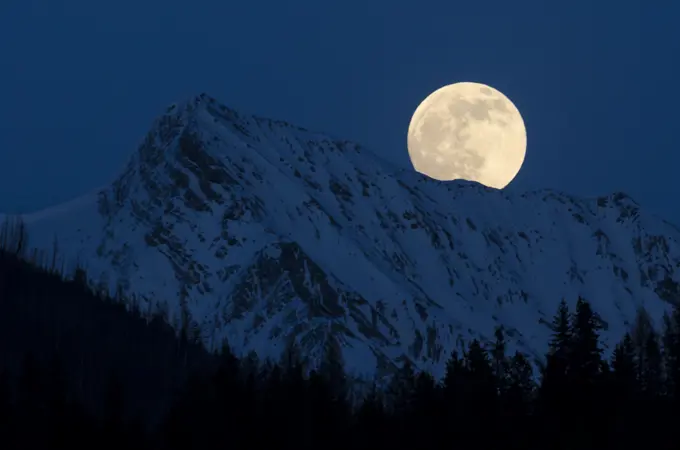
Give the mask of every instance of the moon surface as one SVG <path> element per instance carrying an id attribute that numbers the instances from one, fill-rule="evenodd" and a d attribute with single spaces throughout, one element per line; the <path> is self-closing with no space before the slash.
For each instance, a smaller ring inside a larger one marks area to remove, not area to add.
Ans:
<path id="1" fill-rule="evenodd" d="M 433 92 L 416 109 L 409 125 L 407 141 L 409 155 L 415 170 L 432 178 L 443 181 L 462 179 L 477 182 L 500 190 L 508 185 L 518 173 L 525 158 L 527 139 L 524 122 L 519 111 L 507 97 L 497 90 L 487 85 L 469 82 L 462 82 L 445 86 Z"/>

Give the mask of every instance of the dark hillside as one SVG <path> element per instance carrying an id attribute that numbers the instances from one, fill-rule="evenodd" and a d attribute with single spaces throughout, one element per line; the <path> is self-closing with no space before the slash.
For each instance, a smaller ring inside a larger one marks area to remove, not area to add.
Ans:
<path id="1" fill-rule="evenodd" d="M 92 292 L 78 276 L 73 280 L 65 280 L 57 273 L 36 267 L 20 258 L 14 252 L 0 251 L 0 369 L 7 369 L 11 379 L 15 378 L 27 359 L 41 366 L 53 364 L 58 361 L 69 391 L 83 402 L 93 413 L 102 413 L 108 388 L 114 378 L 125 390 L 126 414 L 148 418 L 157 418 L 166 409 L 174 391 L 181 385 L 189 373 L 209 363 L 212 357 L 200 346 L 178 338 L 172 328 L 160 317 L 144 318 L 135 310 L 130 311 L 122 303 Z"/>
<path id="2" fill-rule="evenodd" d="M 603 323 L 585 299 L 579 298 L 572 312 L 562 300 L 552 323 L 553 334 L 541 373 L 537 374 L 524 354 L 507 355 L 504 329 L 498 328 L 492 346 L 473 339 L 463 351 L 451 353 L 442 381 L 416 369 L 407 360 L 384 392 L 375 388 L 360 406 L 347 401 L 348 380 L 333 350 L 324 355 L 319 371 L 305 374 L 299 349 L 293 343 L 279 363 L 266 361 L 262 365 L 255 354 L 239 361 L 225 344 L 219 355 L 212 355 L 181 331 L 179 336 L 159 317 L 148 319 L 117 301 L 94 293 L 84 282 L 84 274 L 78 271 L 74 280 L 63 279 L 58 273 L 28 262 L 23 249 L 24 234 L 3 234 L 0 227 L 0 232 L 0 319 L 0 449 L 62 449 L 79 445 L 100 449 L 140 448 L 178 450 L 218 448 L 374 449 L 378 448 L 572 450 L 612 448 L 643 441 L 648 448 L 674 450 L 680 448 L 680 440 L 675 424 L 680 413 L 680 309 L 665 318 L 663 330 L 657 332 L 642 309 L 633 328 L 617 346 L 611 361 L 604 359 L 600 339 Z"/>

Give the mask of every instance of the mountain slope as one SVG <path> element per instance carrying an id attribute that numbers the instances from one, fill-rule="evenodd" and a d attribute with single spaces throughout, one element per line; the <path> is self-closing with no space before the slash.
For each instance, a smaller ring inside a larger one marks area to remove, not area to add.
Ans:
<path id="1" fill-rule="evenodd" d="M 669 304 L 680 301 L 677 268 L 680 263 L 679 230 L 641 210 L 633 200 L 621 193 L 597 199 L 579 199 L 548 190 L 515 196 L 468 182 L 441 183 L 410 171 L 400 171 L 358 145 L 276 121 L 240 114 L 203 95 L 172 106 L 157 120 L 123 172 L 111 186 L 66 205 L 24 217 L 34 246 L 50 252 L 56 237 L 63 260 L 84 264 L 94 282 L 132 294 L 148 310 L 166 309 L 173 324 L 188 316 L 208 345 L 218 346 L 225 337 L 238 352 L 256 351 L 263 356 L 276 356 L 294 340 L 304 355 L 315 361 L 323 351 L 341 349 L 348 370 L 360 374 L 386 373 L 405 357 L 439 375 L 452 347 L 473 337 L 490 339 L 497 324 L 505 327 L 511 347 L 539 356 L 546 350 L 550 320 L 561 297 L 573 305 L 579 293 L 587 298 L 608 325 L 603 340 L 611 345 L 622 335 L 638 307 L 645 307 L 657 320 Z"/>

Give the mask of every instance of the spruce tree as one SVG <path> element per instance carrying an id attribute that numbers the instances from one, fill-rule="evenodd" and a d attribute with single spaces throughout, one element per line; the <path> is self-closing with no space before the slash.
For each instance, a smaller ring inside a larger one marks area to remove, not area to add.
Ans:
<path id="1" fill-rule="evenodd" d="M 492 438 L 496 437 L 493 432 L 484 434 L 484 428 L 488 428 L 497 432 L 496 427 L 497 423 L 499 406 L 496 381 L 488 352 L 482 346 L 477 339 L 473 339 L 465 355 L 464 362 L 466 368 L 464 406 L 466 413 L 465 427 L 470 433 L 479 435 L 481 447 L 494 447 Z"/>
<path id="2" fill-rule="evenodd" d="M 306 438 L 310 436 L 312 422 L 309 391 L 306 383 L 301 351 L 295 340 L 291 340 L 282 358 L 282 363 L 284 371 L 281 396 L 280 408 L 282 431 L 282 443 L 286 444 L 295 442 L 295 435 L 302 436 Z"/>
<path id="3" fill-rule="evenodd" d="M 631 339 L 635 352 L 638 374 L 637 376 L 640 382 L 644 384 L 644 378 L 643 373 L 645 370 L 647 358 L 646 352 L 649 345 L 649 336 L 654 333 L 654 328 L 650 317 L 646 310 L 641 307 L 637 312 L 631 332 Z"/>
<path id="4" fill-rule="evenodd" d="M 353 430 L 354 444 L 350 447 L 359 448 L 363 447 L 374 449 L 385 447 L 387 443 L 385 437 L 391 435 L 385 430 L 386 424 L 386 415 L 383 398 L 375 384 L 373 384 L 366 397 L 360 405 L 354 417 Z"/>
<path id="5" fill-rule="evenodd" d="M 649 333 L 645 345 L 645 351 L 643 364 L 642 381 L 643 389 L 646 397 L 653 399 L 663 394 L 664 377 L 662 351 L 661 350 L 658 333 L 652 329 Z"/>
<path id="6" fill-rule="evenodd" d="M 604 401 L 610 405 L 609 415 L 610 421 L 609 432 L 622 439 L 616 442 L 625 443 L 634 423 L 638 422 L 633 416 L 638 407 L 639 381 L 635 350 L 630 333 L 626 333 L 621 342 L 617 344 L 612 354 L 611 371 L 609 378 L 610 384 L 607 389 L 608 398 Z"/>
<path id="7" fill-rule="evenodd" d="M 399 368 L 392 378 L 388 387 L 391 408 L 396 416 L 404 417 L 411 408 L 414 399 L 416 388 L 416 376 L 411 360 L 405 359 L 401 368 Z"/>
<path id="8" fill-rule="evenodd" d="M 503 421 L 505 442 L 510 443 L 510 448 L 519 449 L 531 448 L 530 441 L 535 434 L 532 421 L 533 405 L 536 389 L 532 366 L 523 353 L 516 352 L 510 360 L 508 371 L 508 387 L 503 399 L 504 413 Z"/>
<path id="9" fill-rule="evenodd" d="M 572 386 L 568 377 L 569 362 L 571 352 L 572 336 L 569 311 L 565 299 L 559 303 L 551 328 L 553 333 L 550 342 L 545 365 L 542 369 L 541 380 L 538 392 L 539 421 L 537 422 L 540 438 L 546 440 L 555 439 L 559 441 L 566 439 L 564 432 L 565 426 L 570 420 L 570 411 L 573 407 Z"/>
<path id="10" fill-rule="evenodd" d="M 345 399 L 347 391 L 347 384 L 346 375 L 344 369 L 344 360 L 341 347 L 338 341 L 334 339 L 327 339 L 324 348 L 324 352 L 321 363 L 320 373 L 325 379 L 329 385 L 334 398 L 341 400 Z"/>
<path id="11" fill-rule="evenodd" d="M 470 379 L 487 382 L 493 378 L 493 370 L 491 366 L 491 362 L 488 354 L 481 344 L 479 340 L 473 339 L 470 344 L 468 349 L 465 354 L 464 363 Z"/>
<path id="12" fill-rule="evenodd" d="M 516 352 L 511 359 L 509 366 L 508 389 L 506 395 L 508 399 L 508 403 L 513 414 L 519 417 L 528 415 L 531 411 L 531 407 L 534 397 L 536 389 L 536 384 L 534 380 L 533 371 L 531 364 L 522 352 Z"/>
<path id="13" fill-rule="evenodd" d="M 218 370 L 216 374 L 217 382 L 224 384 L 231 384 L 236 383 L 240 375 L 241 369 L 241 364 L 239 360 L 232 351 L 227 341 L 225 340 L 222 345 L 217 358 L 219 362 Z"/>
<path id="14" fill-rule="evenodd" d="M 680 308 L 675 307 L 671 315 L 666 317 L 663 339 L 664 343 L 664 362 L 666 373 L 666 390 L 671 400 L 673 414 L 680 415 Z"/>
<path id="15" fill-rule="evenodd" d="M 462 381 L 462 377 L 466 370 L 463 361 L 460 357 L 459 353 L 454 349 L 446 363 L 446 368 L 445 375 L 443 379 L 443 385 L 444 391 L 452 397 L 457 392 Z"/>
<path id="16" fill-rule="evenodd" d="M 495 331 L 495 341 L 491 350 L 494 375 L 496 379 L 499 395 L 503 395 L 507 388 L 508 380 L 508 368 L 509 364 L 506 355 L 506 345 L 503 327 L 497 327 Z"/>
<path id="17" fill-rule="evenodd" d="M 442 382 L 442 406 L 447 422 L 455 421 L 459 418 L 465 416 L 465 411 L 464 398 L 466 387 L 467 369 L 462 359 L 457 351 L 453 350 L 449 358 L 446 363 L 446 370 Z"/>
<path id="18" fill-rule="evenodd" d="M 439 393 L 436 383 L 432 375 L 427 372 L 423 371 L 416 375 L 413 406 L 414 410 L 418 411 L 422 411 L 426 414 L 430 413 L 434 408 L 437 397 Z"/>
<path id="19" fill-rule="evenodd" d="M 568 397 L 568 384 L 567 375 L 569 367 L 569 358 L 571 350 L 572 334 L 570 324 L 570 316 L 566 301 L 562 300 L 559 304 L 556 315 L 553 319 L 551 328 L 553 333 L 550 342 L 545 365 L 542 370 L 540 389 L 540 400 L 542 409 L 548 414 L 555 413 L 563 408 L 563 404 Z"/>
<path id="20" fill-rule="evenodd" d="M 440 417 L 438 388 L 434 379 L 429 373 L 422 371 L 416 375 L 415 386 L 412 400 L 404 429 L 406 431 L 407 445 L 413 447 L 431 448 L 437 444 L 434 435 L 439 431 Z"/>
<path id="21" fill-rule="evenodd" d="M 341 431 L 338 426 L 340 419 L 335 410 L 335 400 L 330 386 L 327 379 L 316 371 L 312 371 L 309 376 L 308 383 L 310 402 L 309 406 L 311 410 L 310 425 L 308 433 L 312 438 L 311 445 L 315 446 L 322 445 L 325 438 L 332 437 L 336 442 L 342 438 Z"/>
<path id="22" fill-rule="evenodd" d="M 594 313 L 589 303 L 580 297 L 577 301 L 575 314 L 572 316 L 571 333 L 571 342 L 569 360 L 570 361 L 569 368 L 570 376 L 582 383 L 586 383 L 592 385 L 596 382 L 602 366 L 602 351 L 599 346 L 599 332 L 601 325 L 599 319 Z"/>
<path id="23" fill-rule="evenodd" d="M 630 333 L 626 333 L 620 343 L 616 345 L 612 357 L 612 362 L 611 366 L 612 372 L 612 379 L 618 398 L 625 402 L 633 399 L 636 394 L 636 389 L 638 385 L 638 376 L 639 372 L 636 361 L 634 345 Z"/>
<path id="24" fill-rule="evenodd" d="M 564 298 L 558 306 L 557 314 L 553 319 L 551 328 L 553 332 L 549 345 L 549 355 L 553 357 L 552 360 L 555 370 L 562 376 L 566 376 L 568 368 L 569 354 L 571 350 L 572 334 L 569 309 Z"/>
<path id="25" fill-rule="evenodd" d="M 579 444 L 584 446 L 595 445 L 597 437 L 602 437 L 603 426 L 597 423 L 598 418 L 607 406 L 603 401 L 606 397 L 604 388 L 606 382 L 601 371 L 605 366 L 602 356 L 602 351 L 599 344 L 599 331 L 601 327 L 601 322 L 587 301 L 579 297 L 571 322 L 571 329 L 572 333 L 568 369 L 568 379 L 571 397 L 569 401 L 572 411 L 565 422 L 573 428 L 573 436 L 579 439 Z"/>

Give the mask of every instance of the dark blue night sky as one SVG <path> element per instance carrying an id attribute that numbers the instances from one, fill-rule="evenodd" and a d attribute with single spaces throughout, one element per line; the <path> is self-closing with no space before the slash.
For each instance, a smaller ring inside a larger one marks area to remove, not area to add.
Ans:
<path id="1" fill-rule="evenodd" d="M 3 0 L 0 4 L 0 212 L 25 212 L 62 202 L 112 181 L 156 116 L 170 103 L 204 91 L 228 106 L 358 141 L 401 165 L 408 165 L 405 134 L 412 112 L 424 97 L 443 85 L 459 81 L 488 83 L 506 94 L 522 112 L 528 131 L 528 152 L 524 167 L 509 190 L 553 188 L 588 197 L 623 190 L 653 212 L 680 224 L 678 169 L 680 165 L 679 125 L 680 29 L 674 21 L 680 11 L 680 3 L 667 0 L 485 1 L 308 1 L 229 1 L 121 0 L 106 2 L 87 0 Z"/>

